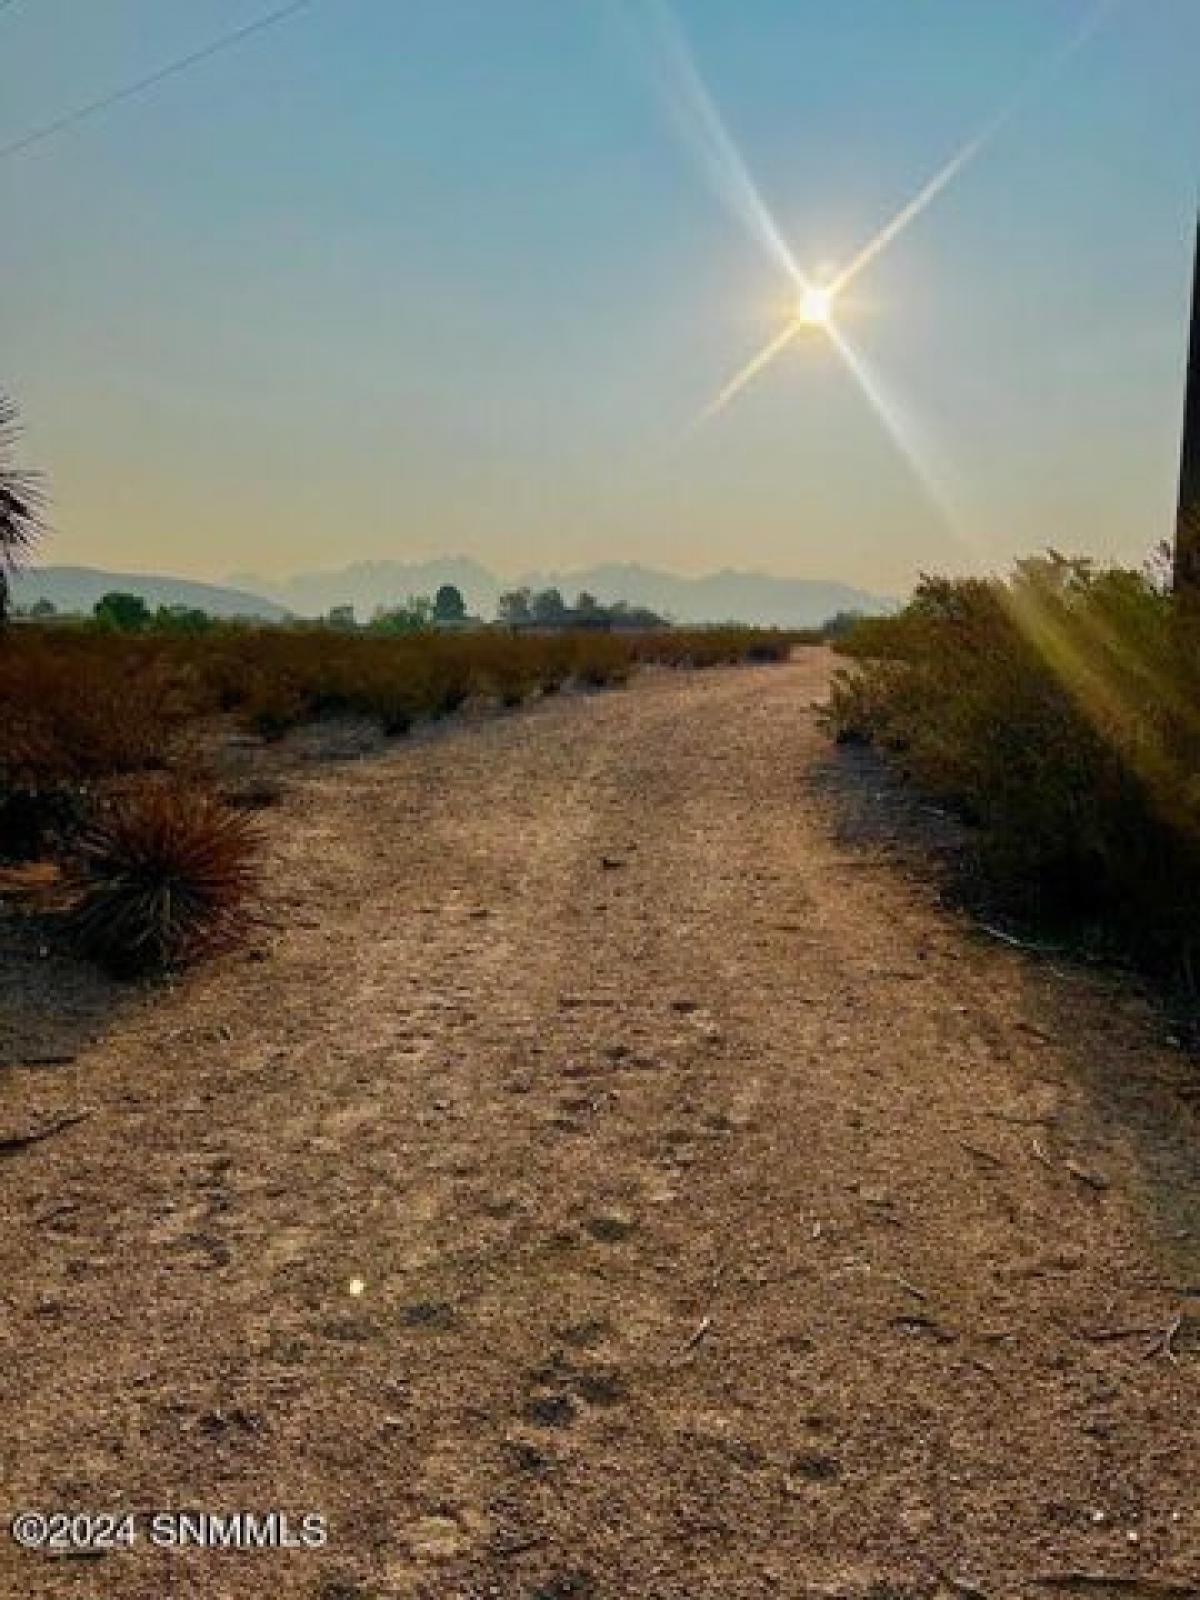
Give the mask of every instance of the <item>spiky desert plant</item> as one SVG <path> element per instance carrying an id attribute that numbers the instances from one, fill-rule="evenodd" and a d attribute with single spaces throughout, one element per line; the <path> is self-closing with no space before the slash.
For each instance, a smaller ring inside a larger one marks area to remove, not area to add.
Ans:
<path id="1" fill-rule="evenodd" d="M 13 464 L 13 453 L 19 430 L 19 414 L 15 403 L 0 391 L 0 626 L 7 618 L 10 594 L 9 581 L 22 560 L 32 552 L 44 530 L 44 499 L 40 481 L 36 475 Z"/>
<path id="2" fill-rule="evenodd" d="M 78 897 L 69 919 L 71 932 L 82 951 L 122 976 L 175 966 L 233 943 L 245 931 L 258 878 L 260 835 L 249 819 L 206 792 L 164 783 L 149 785 L 114 799 L 84 834 L 79 845 L 76 878 Z"/>

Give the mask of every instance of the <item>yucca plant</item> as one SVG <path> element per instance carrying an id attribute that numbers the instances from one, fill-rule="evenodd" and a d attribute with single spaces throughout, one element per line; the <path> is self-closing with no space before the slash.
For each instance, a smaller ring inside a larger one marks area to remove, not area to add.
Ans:
<path id="1" fill-rule="evenodd" d="M 13 465 L 12 456 L 19 429 L 19 416 L 15 402 L 0 392 L 0 626 L 7 620 L 10 598 L 10 579 L 22 560 L 31 553 L 44 530 L 44 500 L 40 482 L 36 475 Z"/>
<path id="2" fill-rule="evenodd" d="M 141 788 L 114 799 L 82 836 L 77 853 L 76 902 L 68 918 L 77 947 L 116 973 L 126 976 L 177 966 L 235 942 L 249 924 L 251 901 L 257 886 L 260 835 L 249 819 L 208 793 L 162 783 Z"/>

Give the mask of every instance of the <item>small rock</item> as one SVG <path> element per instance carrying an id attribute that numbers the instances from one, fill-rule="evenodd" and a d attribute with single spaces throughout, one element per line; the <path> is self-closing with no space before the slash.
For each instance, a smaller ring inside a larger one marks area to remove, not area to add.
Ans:
<path id="1" fill-rule="evenodd" d="M 453 1307 L 445 1301 L 419 1301 L 411 1303 L 403 1308 L 401 1318 L 405 1325 L 411 1327 L 442 1328 L 448 1327 L 453 1322 L 454 1314 Z"/>
<path id="2" fill-rule="evenodd" d="M 637 1224 L 628 1215 L 618 1212 L 609 1212 L 589 1219 L 586 1224 L 588 1232 L 597 1240 L 607 1243 L 614 1243 L 626 1239 L 634 1230 Z"/>
<path id="3" fill-rule="evenodd" d="M 604 1319 L 591 1318 L 556 1329 L 556 1336 L 571 1346 L 582 1349 L 593 1348 L 603 1342 L 612 1333 L 611 1324 Z"/>
<path id="4" fill-rule="evenodd" d="M 542 1427 L 567 1427 L 574 1421 L 577 1413 L 576 1403 L 569 1395 L 561 1393 L 550 1393 L 535 1396 L 525 1405 L 524 1414 L 528 1421 Z"/>
<path id="5" fill-rule="evenodd" d="M 1070 1175 L 1099 1193 L 1107 1190 L 1109 1186 L 1109 1181 L 1104 1175 L 1083 1167 L 1079 1164 L 1072 1160 L 1065 1160 L 1064 1165 Z"/>
<path id="6" fill-rule="evenodd" d="M 318 1600 L 369 1600 L 367 1590 L 354 1581 L 335 1577 L 325 1581 L 318 1592 Z"/>
<path id="7" fill-rule="evenodd" d="M 841 1466 L 837 1457 L 827 1453 L 818 1451 L 806 1451 L 796 1456 L 784 1485 L 828 1481 L 840 1476 Z"/>
<path id="8" fill-rule="evenodd" d="M 588 1404 L 600 1407 L 616 1406 L 626 1398 L 626 1388 L 620 1377 L 615 1374 L 602 1372 L 589 1372 L 581 1375 L 576 1382 L 576 1387 L 580 1395 Z"/>
<path id="9" fill-rule="evenodd" d="M 409 1549 L 414 1556 L 429 1560 L 449 1560 L 460 1554 L 467 1543 L 459 1523 L 452 1518 L 441 1516 L 428 1516 L 420 1519 L 409 1532 L 408 1541 Z"/>
<path id="10" fill-rule="evenodd" d="M 542 1475 L 552 1470 L 555 1464 L 552 1456 L 538 1444 L 515 1435 L 511 1435 L 504 1440 L 504 1448 L 515 1464 L 521 1471 L 536 1475 Z"/>
<path id="11" fill-rule="evenodd" d="M 703 1119 L 704 1127 L 715 1133 L 731 1133 L 734 1129 L 734 1123 L 726 1113 L 707 1113 Z"/>

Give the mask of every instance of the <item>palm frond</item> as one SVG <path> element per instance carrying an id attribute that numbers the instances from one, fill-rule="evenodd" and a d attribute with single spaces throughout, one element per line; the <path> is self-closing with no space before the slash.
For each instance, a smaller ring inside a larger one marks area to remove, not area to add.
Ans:
<path id="1" fill-rule="evenodd" d="M 14 570 L 34 549 L 45 529 L 45 495 L 40 475 L 12 465 L 12 460 L 20 430 L 18 408 L 12 400 L 0 391 L 0 573 Z"/>

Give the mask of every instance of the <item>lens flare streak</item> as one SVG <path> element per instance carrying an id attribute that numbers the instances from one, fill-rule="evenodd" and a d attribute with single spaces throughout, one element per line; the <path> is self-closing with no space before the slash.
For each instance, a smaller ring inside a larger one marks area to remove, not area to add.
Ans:
<path id="1" fill-rule="evenodd" d="M 996 137 L 1014 118 L 1032 95 L 1048 81 L 1085 45 L 1122 0 L 1099 0 L 1082 25 L 1059 49 L 1038 63 L 1027 75 L 1011 98 L 990 120 L 979 133 L 969 140 L 866 245 L 832 283 L 831 294 L 840 293 L 928 208 L 933 201 Z"/>
<path id="2" fill-rule="evenodd" d="M 728 405 L 799 333 L 802 325 L 797 318 L 790 322 L 776 335 L 731 379 L 722 388 L 697 419 L 697 426 L 708 420 Z"/>
<path id="3" fill-rule="evenodd" d="M 803 290 L 806 279 L 759 190 L 704 81 L 685 36 L 666 0 L 655 0 L 650 8 L 657 36 L 657 81 L 682 141 L 690 147 L 713 190 L 790 279 Z"/>
<path id="4" fill-rule="evenodd" d="M 887 435 L 956 542 L 974 552 L 974 544 L 967 534 L 967 521 L 948 466 L 938 461 L 935 447 L 927 440 L 911 414 L 891 397 L 881 379 L 839 327 L 829 324 L 829 337 Z"/>
<path id="5" fill-rule="evenodd" d="M 1012 120 L 1035 91 L 1051 79 L 1084 46 L 1123 0 L 1098 0 L 1079 29 L 1060 48 L 1035 66 L 1006 104 L 873 237 L 832 281 L 818 289 L 803 274 L 757 189 L 706 88 L 683 35 L 664 0 L 656 0 L 655 9 L 676 92 L 672 100 L 683 124 L 694 131 L 701 158 L 714 185 L 799 288 L 801 311 L 722 388 L 697 419 L 698 426 L 726 408 L 793 339 L 802 326 L 817 326 L 828 332 L 870 399 L 873 389 L 862 379 L 861 360 L 838 334 L 830 314 L 835 299 L 905 231 Z M 897 434 L 876 402 L 875 409 L 894 439 Z M 806 314 L 804 307 L 820 303 L 820 314 Z"/>
<path id="6" fill-rule="evenodd" d="M 900 235 L 980 152 L 991 136 L 991 132 L 985 132 L 969 142 L 884 226 L 837 276 L 831 286 L 831 294 L 840 293 Z"/>

